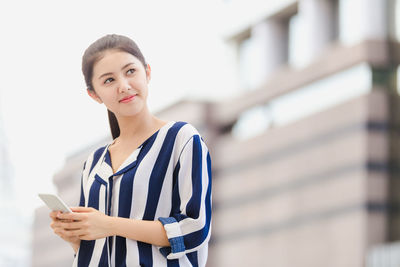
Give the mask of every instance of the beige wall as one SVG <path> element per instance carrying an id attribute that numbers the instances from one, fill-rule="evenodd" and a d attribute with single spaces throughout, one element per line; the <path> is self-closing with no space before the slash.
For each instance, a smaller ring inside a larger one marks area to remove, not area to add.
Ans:
<path id="1" fill-rule="evenodd" d="M 367 248 L 371 245 L 385 241 L 386 228 L 385 213 L 381 211 L 376 212 L 367 205 L 381 205 L 385 203 L 387 195 L 387 175 L 383 172 L 378 172 L 368 169 L 368 163 L 381 163 L 387 160 L 387 140 L 385 131 L 368 130 L 363 126 L 370 122 L 381 122 L 386 120 L 387 115 L 385 94 L 380 90 L 371 93 L 284 127 L 273 129 L 258 137 L 244 142 L 234 141 L 229 137 L 224 137 L 220 142 L 216 142 L 216 152 L 213 156 L 216 170 L 213 183 L 214 189 L 213 199 L 214 203 L 213 244 L 210 249 L 210 258 L 213 266 L 278 266 L 282 267 L 355 266 L 362 266 Z"/>

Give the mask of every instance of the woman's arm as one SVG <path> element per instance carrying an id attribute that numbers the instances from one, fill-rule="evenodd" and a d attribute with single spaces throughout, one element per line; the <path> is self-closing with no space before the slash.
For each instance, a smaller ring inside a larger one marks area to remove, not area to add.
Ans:
<path id="1" fill-rule="evenodd" d="M 160 221 L 152 221 L 138 220 L 116 217 L 111 217 L 111 227 L 112 235 L 116 235 L 121 236 L 143 242 L 152 244 L 158 246 L 167 247 L 165 246 L 170 246 L 166 233 L 162 224 Z"/>
<path id="2" fill-rule="evenodd" d="M 70 209 L 72 209 L 73 213 L 64 213 L 58 214 L 58 219 L 62 219 L 71 220 L 68 222 L 59 222 L 59 227 L 63 229 L 63 234 L 69 237 L 78 237 L 83 240 L 93 240 L 116 235 L 158 246 L 169 246 L 170 244 L 163 226 L 160 221 L 152 221 L 136 220 L 128 218 L 114 217 L 108 216 L 96 209 L 84 207 L 75 207 Z"/>

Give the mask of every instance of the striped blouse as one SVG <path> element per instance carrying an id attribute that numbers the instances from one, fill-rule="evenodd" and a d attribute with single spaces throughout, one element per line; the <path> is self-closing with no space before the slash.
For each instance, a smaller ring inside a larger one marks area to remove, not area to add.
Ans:
<path id="1" fill-rule="evenodd" d="M 115 236 L 89 241 L 82 240 L 77 254 L 73 263 L 73 267 L 102 266 L 142 266 L 146 267 L 155 266 L 205 266 L 208 252 L 208 243 L 211 231 L 211 162 L 208 149 L 198 132 L 192 125 L 182 122 L 170 121 L 150 137 L 130 155 L 117 171 L 113 172 L 108 148 L 109 144 L 92 153 L 84 164 L 81 189 L 80 206 L 92 207 L 108 215 L 143 220 L 159 220 L 163 225 L 166 231 L 170 246 L 166 247 L 159 247 L 150 244 L 129 239 L 119 236 Z"/>

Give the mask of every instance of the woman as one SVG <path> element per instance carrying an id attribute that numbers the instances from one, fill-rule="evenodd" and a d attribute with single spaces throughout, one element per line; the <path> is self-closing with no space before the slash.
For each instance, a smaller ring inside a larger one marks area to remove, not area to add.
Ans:
<path id="1" fill-rule="evenodd" d="M 211 229 L 211 164 L 209 152 L 202 138 L 194 127 L 187 123 L 161 120 L 151 114 L 147 106 L 148 85 L 151 75 L 151 69 L 136 44 L 128 37 L 116 35 L 106 35 L 90 45 L 83 55 L 82 68 L 89 96 L 107 107 L 113 141 L 93 152 L 84 164 L 82 179 L 80 206 L 71 208 L 73 213 L 50 212 L 52 220 L 51 226 L 56 234 L 71 244 L 76 254 L 73 266 L 205 266 Z"/>

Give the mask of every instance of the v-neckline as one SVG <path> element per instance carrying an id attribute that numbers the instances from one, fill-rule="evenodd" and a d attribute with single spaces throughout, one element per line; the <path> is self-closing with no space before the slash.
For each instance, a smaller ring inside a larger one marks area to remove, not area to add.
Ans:
<path id="1" fill-rule="evenodd" d="M 150 136 L 145 140 L 142 143 L 142 144 L 132 151 L 125 159 L 115 172 L 114 171 L 112 164 L 111 155 L 109 148 L 115 141 L 115 139 L 110 143 L 107 145 L 106 150 L 106 158 L 108 155 L 109 159 L 109 163 L 107 163 L 110 167 L 113 174 L 114 175 L 124 168 L 130 164 L 127 164 L 128 160 L 130 160 L 133 154 L 140 149 L 152 138 L 160 132 L 163 128 L 168 126 L 171 124 L 175 123 L 175 121 L 170 121 L 168 122 L 162 126 Z M 136 156 L 137 157 L 140 152 L 140 151 L 138 152 Z"/>

